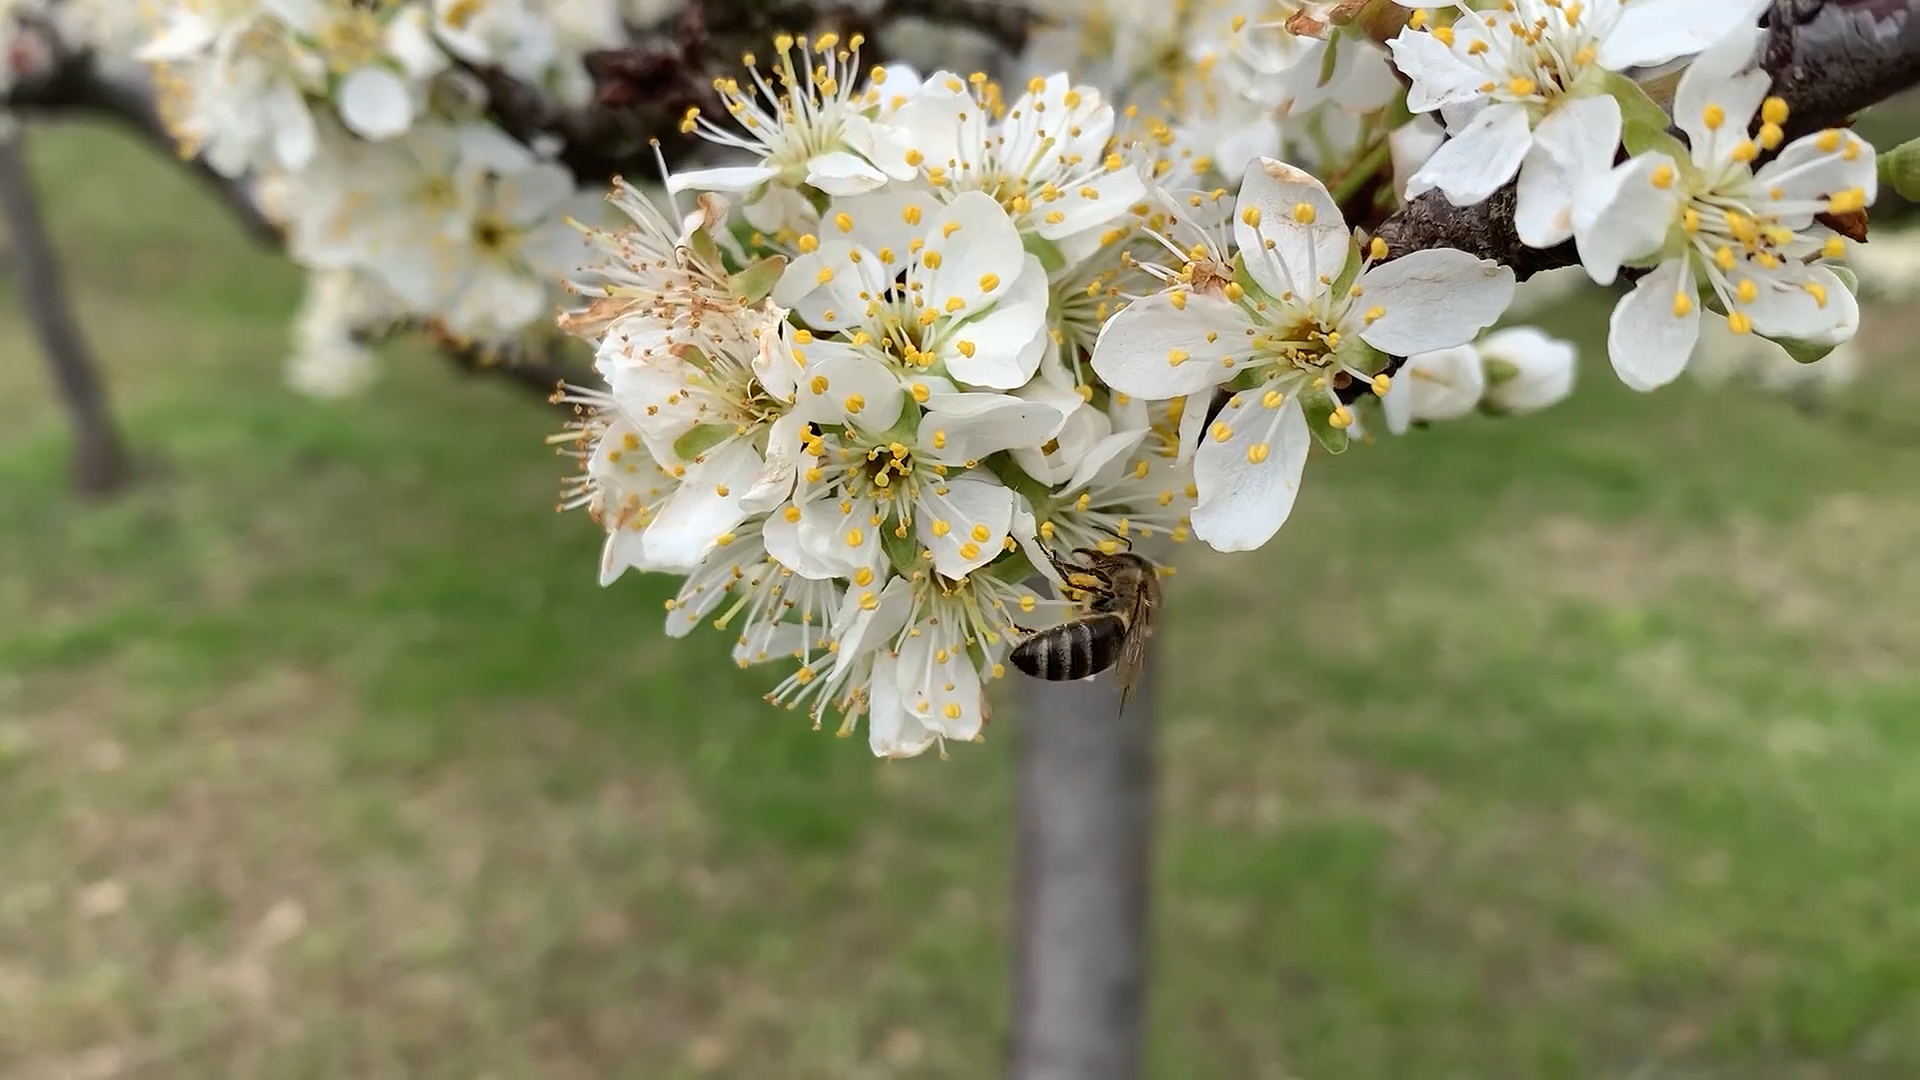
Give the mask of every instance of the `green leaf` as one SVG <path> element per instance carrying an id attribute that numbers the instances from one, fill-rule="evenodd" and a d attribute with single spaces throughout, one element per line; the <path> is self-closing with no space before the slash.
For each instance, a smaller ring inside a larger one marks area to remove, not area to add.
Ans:
<path id="1" fill-rule="evenodd" d="M 710 424 L 697 426 L 674 441 L 673 448 L 675 453 L 682 461 L 692 461 L 735 434 L 736 426 L 728 424 Z"/>
<path id="2" fill-rule="evenodd" d="M 1036 234 L 1025 234 L 1023 238 L 1023 246 L 1027 252 L 1036 256 L 1050 275 L 1065 269 L 1067 264 L 1065 257 L 1055 244 Z"/>
<path id="3" fill-rule="evenodd" d="M 1340 404 L 1332 394 L 1323 393 L 1306 396 L 1301 402 L 1311 431 L 1315 439 L 1327 452 L 1338 455 L 1345 452 L 1351 443 L 1347 428 L 1333 426 L 1331 418 Z"/>
<path id="4" fill-rule="evenodd" d="M 765 298 L 777 284 L 787 265 L 786 256 L 776 255 L 760 260 L 732 277 L 730 281 L 730 290 L 735 297 L 748 304 L 754 304 Z"/>

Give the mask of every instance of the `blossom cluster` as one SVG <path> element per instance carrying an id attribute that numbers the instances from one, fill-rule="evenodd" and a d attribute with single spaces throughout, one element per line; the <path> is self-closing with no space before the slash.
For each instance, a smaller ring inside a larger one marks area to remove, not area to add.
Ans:
<path id="1" fill-rule="evenodd" d="M 1584 281 L 1631 281 L 1611 320 L 1609 359 L 1625 384 L 1648 390 L 1677 378 L 1700 341 L 1703 310 L 1810 358 L 1847 340 L 1859 322 L 1838 225 L 1875 197 L 1873 148 L 1843 129 L 1786 140 L 1790 112 L 1756 64 L 1762 0 L 1447 0 L 1091 0 L 1020 56 L 1016 81 L 863 61 L 860 37 L 782 35 L 713 89 L 724 110 L 687 112 L 680 126 L 708 155 L 652 193 L 619 181 L 610 195 L 578 183 L 547 145 L 515 139 L 490 119 L 481 70 L 506 74 L 563 106 L 591 95 L 583 57 L 664 14 L 661 0 L 171 0 L 137 55 L 155 66 L 163 110 L 185 147 L 221 173 L 250 178 L 313 280 L 297 329 L 296 382 L 318 393 L 349 393 L 371 373 L 356 327 L 421 323 L 457 340 L 499 345 L 564 333 L 592 345 L 601 386 L 564 388 L 577 420 L 555 440 L 580 464 L 562 496 L 605 529 L 601 581 L 635 570 L 683 576 L 666 621 L 676 637 L 706 621 L 732 634 L 737 663 L 778 669 L 769 698 L 900 757 L 980 737 L 989 719 L 988 687 L 1023 636 L 1073 615 L 1083 597 L 1057 571 L 1063 555 L 1197 541 L 1224 552 L 1266 545 L 1289 519 L 1309 458 L 1344 452 L 1377 417 L 1395 434 L 1435 420 L 1540 410 L 1572 391 L 1574 348 L 1528 327 L 1499 327 L 1516 300 L 1511 269 L 1456 249 L 1395 250 L 1364 227 L 1414 197 L 1476 206 L 1513 184 L 1519 240 L 1540 249 L 1573 242 Z M 1680 63 L 1670 118 L 1632 74 Z"/>
<path id="2" fill-rule="evenodd" d="M 1409 194 L 1438 189 L 1454 205 L 1477 205 L 1510 180 L 1517 182 L 1515 224 L 1522 243 L 1543 248 L 1574 239 L 1583 265 L 1596 284 L 1612 285 L 1626 267 L 1641 275 L 1613 312 L 1608 355 L 1623 382 L 1648 391 L 1678 378 L 1699 345 L 1704 308 L 1721 314 L 1732 333 L 1766 335 L 1811 360 L 1852 337 L 1859 325 L 1853 278 L 1837 265 L 1847 249 L 1832 220 L 1862 212 L 1876 196 L 1875 150 L 1851 131 L 1830 128 L 1786 143 L 1789 104 L 1770 93 L 1771 77 L 1758 67 L 1762 0 L 1598 0 L 1591 4 L 1544 0 L 1511 0 L 1488 12 L 1427 0 L 1396 0 L 1415 13 L 1391 43 L 1396 63 L 1411 81 L 1408 109 L 1444 116 L 1450 138 L 1412 175 Z M 1667 132 L 1669 118 L 1623 70 L 1690 58 L 1676 85 L 1671 117 L 1685 141 Z M 1429 9 L 1458 16 L 1443 24 Z"/>

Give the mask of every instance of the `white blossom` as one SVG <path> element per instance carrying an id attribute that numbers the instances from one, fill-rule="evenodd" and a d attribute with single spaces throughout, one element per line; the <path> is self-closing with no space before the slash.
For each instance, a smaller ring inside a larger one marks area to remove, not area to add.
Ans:
<path id="1" fill-rule="evenodd" d="M 1698 53 L 1739 28 L 1753 26 L 1767 0 L 1593 0 L 1589 3 L 1564 3 L 1559 0 L 1511 0 L 1495 10 L 1478 11 L 1440 0 L 1397 0 L 1404 6 L 1422 9 L 1459 7 L 1461 16 L 1451 26 L 1430 26 L 1423 9 L 1391 43 L 1395 64 L 1414 82 L 1406 104 L 1415 113 L 1441 111 L 1451 137 L 1411 178 L 1409 196 L 1438 188 L 1454 205 L 1475 205 L 1519 175 L 1516 227 L 1523 243 L 1548 248 L 1570 237 L 1572 200 L 1587 178 L 1610 165 L 1621 138 L 1622 120 L 1619 103 L 1607 93 L 1606 74 Z"/>
<path id="2" fill-rule="evenodd" d="M 1376 378 L 1385 354 L 1410 355 L 1464 343 L 1499 317 L 1513 295 L 1512 271 L 1452 249 L 1420 251 L 1383 264 L 1384 243 L 1361 255 L 1324 185 L 1309 175 L 1279 161 L 1263 160 L 1242 188 L 1233 230 L 1240 254 L 1231 270 L 1209 253 L 1166 290 L 1133 302 L 1109 322 L 1094 353 L 1093 368 L 1114 390 L 1145 399 L 1187 398 L 1189 413 L 1219 386 L 1236 391 L 1194 453 L 1198 501 L 1192 516 L 1194 534 L 1222 551 L 1258 547 L 1273 536 L 1290 512 L 1311 442 L 1309 410 L 1330 433 L 1350 427 L 1354 415 L 1336 393 L 1356 380 L 1384 393 L 1389 382 Z"/>
<path id="3" fill-rule="evenodd" d="M 1819 214 L 1856 212 L 1871 203 L 1876 193 L 1875 150 L 1849 131 L 1831 129 L 1794 141 L 1756 171 L 1752 165 L 1764 148 L 1779 147 L 1788 105 L 1768 96 L 1769 76 L 1751 66 L 1758 30 L 1731 38 L 1695 61 L 1682 76 L 1675 98 L 1675 119 L 1690 144 L 1642 153 L 1619 166 L 1584 192 L 1574 218 L 1582 262 L 1596 282 L 1610 284 L 1625 263 L 1652 267 L 1615 309 L 1609 335 L 1609 354 L 1620 378 L 1636 390 L 1650 390 L 1670 382 L 1683 371 L 1699 337 L 1703 288 L 1734 331 L 1829 348 L 1854 335 L 1859 309 L 1848 285 L 1826 263 L 1845 253 L 1844 240 L 1816 220 Z M 1755 119 L 1762 121 L 1758 135 L 1748 136 Z"/>

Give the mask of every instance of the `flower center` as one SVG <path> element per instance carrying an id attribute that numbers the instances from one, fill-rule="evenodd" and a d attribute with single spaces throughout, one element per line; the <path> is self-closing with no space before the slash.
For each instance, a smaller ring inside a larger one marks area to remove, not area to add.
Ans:
<path id="1" fill-rule="evenodd" d="M 384 29 L 377 14 L 367 8 L 355 6 L 337 14 L 319 31 L 317 44 L 333 73 L 343 75 L 377 61 L 383 51 Z"/>

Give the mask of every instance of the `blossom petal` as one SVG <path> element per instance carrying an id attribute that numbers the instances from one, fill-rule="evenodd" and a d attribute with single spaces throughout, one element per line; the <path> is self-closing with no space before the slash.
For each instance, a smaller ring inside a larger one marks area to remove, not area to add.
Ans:
<path id="1" fill-rule="evenodd" d="M 1023 386 L 1034 376 L 1046 347 L 1047 314 L 1051 299 L 1045 269 L 1036 256 L 1026 255 L 1019 277 L 1009 291 L 1003 286 L 997 300 L 986 313 L 957 324 L 950 333 L 943 334 L 933 351 L 954 379 L 967 385 L 1009 390 Z"/>
<path id="2" fill-rule="evenodd" d="M 920 424 L 921 453 L 932 453 L 932 460 L 948 466 L 971 465 L 997 451 L 1018 447 L 1038 447 L 1056 435 L 1067 417 L 1053 405 L 994 393 L 962 393 L 934 396 Z"/>
<path id="3" fill-rule="evenodd" d="M 673 194 L 688 190 L 746 193 L 778 176 L 778 170 L 764 166 L 727 166 L 700 170 L 691 170 L 672 174 L 667 181 L 667 190 Z"/>
<path id="4" fill-rule="evenodd" d="M 807 183 L 828 195 L 849 196 L 871 191 L 884 185 L 888 179 L 885 173 L 855 154 L 844 151 L 833 151 L 815 156 L 808 161 Z"/>
<path id="5" fill-rule="evenodd" d="M 916 534 L 921 544 L 932 552 L 935 570 L 955 581 L 999 557 L 1009 536 L 1018 495 L 984 472 L 977 471 L 952 478 L 939 487 L 923 486 L 914 508 Z"/>
<path id="6" fill-rule="evenodd" d="M 1756 24 L 1762 10 L 1769 6 L 1769 0 L 1638 0 L 1627 5 L 1600 47 L 1596 60 L 1602 67 L 1619 72 L 1632 67 L 1657 65 L 1706 50 L 1739 27 Z"/>
<path id="7" fill-rule="evenodd" d="M 368 139 L 381 140 L 401 134 L 411 125 L 414 113 L 412 97 L 407 83 L 396 73 L 375 65 L 367 65 L 350 72 L 339 85 L 337 101 L 341 118 L 349 129 Z"/>
<path id="8" fill-rule="evenodd" d="M 1672 112 L 1676 124 L 1687 136 L 1693 162 L 1712 173 L 1731 161 L 1731 150 L 1745 140 L 1771 85 L 1771 75 L 1754 68 L 1756 50 L 1764 34 L 1756 25 L 1736 31 L 1693 60 L 1683 72 L 1676 89 Z"/>
<path id="9" fill-rule="evenodd" d="M 908 281 L 924 283 L 925 301 L 947 311 L 956 299 L 968 310 L 977 309 L 1006 293 L 1022 276 L 1028 257 L 1015 224 L 994 198 L 976 191 L 961 194 L 932 219 L 926 234 L 926 244 L 917 261 L 908 265 Z"/>
<path id="10" fill-rule="evenodd" d="M 1821 148 L 1826 133 L 1818 133 L 1798 139 L 1786 146 L 1775 160 L 1763 167 L 1755 176 L 1754 190 L 1795 202 L 1822 200 L 1841 192 L 1860 188 L 1869 204 L 1877 197 L 1877 157 L 1875 148 L 1849 130 L 1837 129 L 1837 139 L 1830 150 Z"/>
<path id="11" fill-rule="evenodd" d="M 843 240 L 822 242 L 817 250 L 792 260 L 771 294 L 774 303 L 797 312 L 803 322 L 818 330 L 839 330 L 863 325 L 877 301 L 892 285 L 891 277 L 873 253 Z"/>
<path id="12" fill-rule="evenodd" d="M 1623 263 L 1658 251 L 1683 207 L 1672 183 L 1663 188 L 1654 182 L 1657 177 L 1672 177 L 1677 170 L 1674 161 L 1663 154 L 1649 152 L 1620 165 L 1581 192 L 1574 209 L 1574 232 L 1583 264 L 1596 284 L 1611 285 Z"/>
<path id="13" fill-rule="evenodd" d="M 937 742 L 938 735 L 908 711 L 899 689 L 899 660 L 890 654 L 883 652 L 874 659 L 873 680 L 870 692 L 868 727 L 870 746 L 875 756 L 885 758 L 909 758 L 922 754 Z"/>
<path id="14" fill-rule="evenodd" d="M 1831 269 L 1815 264 L 1792 278 L 1764 281 L 1757 300 L 1740 308 L 1751 317 L 1754 331 L 1769 338 L 1794 340 L 1820 346 L 1835 346 L 1854 337 L 1858 330 L 1860 315 L 1857 300 Z"/>
<path id="15" fill-rule="evenodd" d="M 1248 170 L 1240 194 L 1233 232 L 1250 277 L 1270 295 L 1277 298 L 1289 293 L 1308 300 L 1326 291 L 1319 278 L 1337 279 L 1345 269 L 1352 239 L 1329 192 L 1317 178 L 1288 164 L 1264 157 Z"/>
<path id="16" fill-rule="evenodd" d="M 762 469 L 742 499 L 742 508 L 750 513 L 764 513 L 782 504 L 793 495 L 801 456 L 801 436 L 808 422 L 798 411 L 783 414 L 768 430 L 768 442 Z"/>
<path id="17" fill-rule="evenodd" d="M 1689 261 L 1684 258 L 1669 259 L 1637 283 L 1635 289 L 1617 304 L 1610 318 L 1609 355 L 1614 369 L 1626 386 L 1639 391 L 1650 391 L 1670 383 L 1683 372 L 1699 338 L 1701 317 Z M 1676 314 L 1678 296 L 1686 296 L 1685 314 Z"/>
<path id="18" fill-rule="evenodd" d="M 1312 440 L 1299 400 L 1291 395 L 1270 409 L 1263 394 L 1255 389 L 1236 395 L 1209 429 L 1194 458 L 1194 475 L 1200 498 L 1191 515 L 1193 533 L 1220 552 L 1256 549 L 1272 538 L 1291 513 Z"/>
<path id="19" fill-rule="evenodd" d="M 809 420 L 834 425 L 851 425 L 870 433 L 885 432 L 894 426 L 902 411 L 905 396 L 896 374 L 879 359 L 858 350 L 848 349 L 844 352 L 824 354 L 826 358 L 809 363 L 800 381 L 795 410 Z"/>
<path id="20" fill-rule="evenodd" d="M 1407 108 L 1414 113 L 1432 112 L 1444 105 L 1465 102 L 1484 96 L 1483 86 L 1487 78 L 1486 72 L 1468 64 L 1429 32 L 1404 28 L 1388 45 L 1392 52 L 1394 63 L 1414 83 L 1407 99 Z"/>
<path id="21" fill-rule="evenodd" d="M 902 643 L 896 673 L 899 689 L 909 713 L 942 738 L 969 741 L 977 736 L 984 725 L 984 698 L 978 672 L 973 666 L 970 650 L 947 634 L 927 632 L 910 636 Z"/>
<path id="22" fill-rule="evenodd" d="M 1367 270 L 1357 283 L 1362 292 L 1354 307 L 1368 306 L 1368 314 L 1381 313 L 1359 332 L 1368 345 L 1390 354 L 1404 356 L 1464 344 L 1500 317 L 1512 300 L 1515 282 L 1512 270 L 1453 248 L 1420 250 Z"/>
<path id="23" fill-rule="evenodd" d="M 1572 209 L 1581 186 L 1608 172 L 1620 142 L 1622 122 L 1618 101 L 1607 94 L 1567 100 L 1543 118 L 1534 132 L 1533 147 L 1526 156 L 1519 175 L 1515 221 L 1520 240 L 1532 248 L 1549 248 L 1573 237 Z"/>
<path id="24" fill-rule="evenodd" d="M 740 503 L 762 469 L 761 456 L 744 440 L 735 439 L 712 450 L 687 468 L 681 488 L 668 499 L 646 532 L 645 545 L 649 559 L 662 568 L 691 568 L 749 516 Z"/>
<path id="25" fill-rule="evenodd" d="M 1160 400 L 1197 393 L 1226 380 L 1231 373 L 1222 361 L 1248 356 L 1254 327 L 1245 308 L 1221 297 L 1181 292 L 1177 304 L 1174 293 L 1157 293 L 1134 302 L 1107 321 L 1097 339 L 1091 364 L 1108 386 L 1123 393 L 1151 400 Z"/>
<path id="26" fill-rule="evenodd" d="M 1468 125 L 1453 134 L 1409 180 L 1407 187 L 1410 197 L 1438 188 L 1454 206 L 1471 206 L 1484 201 L 1515 176 L 1533 141 L 1526 107 L 1513 103 L 1497 103 L 1481 111 Z"/>
<path id="27" fill-rule="evenodd" d="M 1407 363 L 1394 375 L 1390 389 L 1382 402 L 1389 428 L 1394 434 L 1403 434 L 1412 422 L 1450 420 L 1466 416 L 1479 405 L 1485 390 L 1485 375 L 1479 350 L 1470 344 L 1423 353 L 1408 358 Z"/>
<path id="28" fill-rule="evenodd" d="M 1487 400 L 1510 413 L 1525 413 L 1548 407 L 1564 399 L 1572 392 L 1577 372 L 1577 348 L 1570 342 L 1554 338 L 1533 327 L 1522 326 L 1503 330 L 1487 336 L 1477 344 L 1488 370 Z"/>

